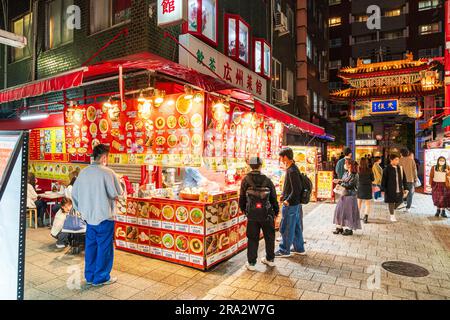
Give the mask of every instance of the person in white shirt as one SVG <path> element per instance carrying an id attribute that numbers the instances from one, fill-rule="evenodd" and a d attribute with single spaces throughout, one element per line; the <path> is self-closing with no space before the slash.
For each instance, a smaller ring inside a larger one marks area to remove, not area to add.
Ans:
<path id="1" fill-rule="evenodd" d="M 57 249 L 63 249 L 68 245 L 69 237 L 69 233 L 62 232 L 67 215 L 72 209 L 73 205 L 71 200 L 67 198 L 63 198 L 59 211 L 56 213 L 54 221 L 52 227 L 51 231 L 51 235 L 57 240 L 56 245 Z"/>
<path id="2" fill-rule="evenodd" d="M 36 183 L 36 177 L 31 172 L 28 176 L 27 193 L 27 208 L 32 209 L 37 209 L 38 221 L 37 220 L 38 226 L 39 228 L 44 227 L 43 219 L 46 208 L 46 203 L 41 199 L 39 199 L 38 194 L 37 194 L 35 189 Z"/>

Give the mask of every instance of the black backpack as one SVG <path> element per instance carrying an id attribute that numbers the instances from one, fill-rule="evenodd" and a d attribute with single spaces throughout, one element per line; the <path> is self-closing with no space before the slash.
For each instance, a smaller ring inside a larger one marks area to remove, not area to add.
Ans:
<path id="1" fill-rule="evenodd" d="M 266 221 L 273 217 L 273 211 L 272 206 L 270 202 L 270 188 L 266 184 L 266 178 L 262 185 L 258 186 L 248 175 L 246 178 L 247 183 L 250 185 L 246 192 L 246 209 L 247 219 L 251 221 Z"/>
<path id="2" fill-rule="evenodd" d="M 312 193 L 313 185 L 311 181 L 305 174 L 301 173 L 300 172 L 300 177 L 303 189 L 301 192 L 300 201 L 301 204 L 307 204 L 310 202 Z"/>

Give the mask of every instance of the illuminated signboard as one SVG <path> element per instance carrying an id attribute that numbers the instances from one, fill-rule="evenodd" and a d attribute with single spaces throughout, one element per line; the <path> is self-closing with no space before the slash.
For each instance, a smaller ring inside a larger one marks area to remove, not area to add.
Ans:
<path id="1" fill-rule="evenodd" d="M 398 112 L 398 100 L 388 100 L 384 101 L 372 101 L 372 105 L 371 112 L 373 114 L 396 113 Z"/>
<path id="2" fill-rule="evenodd" d="M 187 12 L 188 14 L 187 5 L 187 0 L 157 0 L 157 5 L 158 27 L 164 27 L 171 26 L 183 23 L 187 20 Z"/>

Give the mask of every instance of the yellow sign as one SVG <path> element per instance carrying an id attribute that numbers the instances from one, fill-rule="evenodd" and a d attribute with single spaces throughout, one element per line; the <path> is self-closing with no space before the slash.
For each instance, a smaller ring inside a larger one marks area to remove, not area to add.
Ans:
<path id="1" fill-rule="evenodd" d="M 70 173 L 84 169 L 88 165 L 75 164 L 63 163 L 47 162 L 33 161 L 29 161 L 29 172 L 35 174 L 36 178 L 43 179 L 65 181 L 69 181 L 70 179 L 69 177 Z"/>
<path id="2" fill-rule="evenodd" d="M 333 172 L 331 171 L 319 171 L 317 175 L 317 198 L 320 199 L 332 199 L 333 197 Z"/>

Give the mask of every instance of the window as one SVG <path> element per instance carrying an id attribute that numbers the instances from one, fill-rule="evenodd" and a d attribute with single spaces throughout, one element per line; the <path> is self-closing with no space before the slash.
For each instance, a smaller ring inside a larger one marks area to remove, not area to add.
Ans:
<path id="1" fill-rule="evenodd" d="M 393 9 L 395 10 L 386 11 L 385 14 L 386 17 L 391 17 L 400 16 L 401 14 L 401 9 Z"/>
<path id="2" fill-rule="evenodd" d="M 236 60 L 245 64 L 249 64 L 250 48 L 250 27 L 241 17 L 237 15 L 225 14 L 225 42 L 226 54 L 230 57 Z"/>
<path id="3" fill-rule="evenodd" d="M 269 79 L 271 75 L 271 66 L 270 64 L 272 59 L 271 56 L 271 48 L 267 42 L 263 39 L 255 38 L 254 41 L 254 68 L 255 72 Z"/>
<path id="4" fill-rule="evenodd" d="M 342 46 L 342 38 L 337 38 L 333 39 L 330 39 L 329 42 L 329 47 L 332 48 L 337 48 Z"/>
<path id="5" fill-rule="evenodd" d="M 12 24 L 12 32 L 18 35 L 23 36 L 27 38 L 27 45 L 23 48 L 12 48 L 12 60 L 15 61 L 30 57 L 32 52 L 31 50 L 32 36 L 32 14 L 30 13 L 25 15 L 20 18 L 13 21 Z"/>
<path id="6" fill-rule="evenodd" d="M 397 30 L 395 31 L 387 32 L 383 32 L 381 38 L 385 40 L 395 39 L 402 38 L 403 36 L 403 30 Z"/>
<path id="7" fill-rule="evenodd" d="M 430 58 L 435 57 L 442 56 L 442 52 L 441 47 L 436 47 L 438 48 L 432 48 L 420 49 L 418 52 L 418 58 Z"/>
<path id="8" fill-rule="evenodd" d="M 323 108 L 323 104 L 324 102 L 322 98 L 320 96 L 319 101 L 319 115 L 322 116 L 323 116 L 324 113 L 323 110 L 324 112 Z"/>
<path id="9" fill-rule="evenodd" d="M 419 34 L 421 35 L 425 35 L 440 32 L 440 27 L 439 23 L 434 23 L 432 24 L 420 25 L 419 28 Z"/>
<path id="10" fill-rule="evenodd" d="M 341 4 L 341 0 L 329 0 L 329 4 L 330 6 L 335 5 Z"/>
<path id="11" fill-rule="evenodd" d="M 340 69 L 342 64 L 341 60 L 332 60 L 334 61 L 330 61 L 330 65 L 329 69 Z"/>
<path id="12" fill-rule="evenodd" d="M 295 87 L 295 83 L 294 74 L 291 70 L 287 69 L 286 72 L 286 87 L 290 98 L 293 98 L 295 94 L 294 90 Z"/>
<path id="13" fill-rule="evenodd" d="M 418 9 L 419 11 L 423 11 L 437 8 L 439 5 L 439 1 L 441 0 L 427 0 L 423 1 L 419 1 L 418 5 Z"/>
<path id="14" fill-rule="evenodd" d="M 312 59 L 312 43 L 310 38 L 308 34 L 307 36 L 306 43 L 306 50 L 307 56 L 311 61 Z"/>
<path id="15" fill-rule="evenodd" d="M 272 77 L 273 83 L 273 87 L 277 89 L 282 89 L 282 66 L 279 60 L 273 59 L 273 79 Z"/>
<path id="16" fill-rule="evenodd" d="M 333 18 L 329 18 L 329 26 L 331 27 L 340 26 L 342 24 L 341 17 L 331 17 Z"/>
<path id="17" fill-rule="evenodd" d="M 371 35 L 366 35 L 358 36 L 354 37 L 354 43 L 356 44 L 368 42 L 375 41 L 376 39 L 376 34 L 369 34 Z"/>
<path id="18" fill-rule="evenodd" d="M 355 22 L 367 22 L 368 20 L 368 16 L 366 15 L 358 15 L 360 16 L 355 16 L 354 19 Z"/>
<path id="19" fill-rule="evenodd" d="M 73 29 L 69 29 L 67 26 L 67 19 L 68 17 L 66 11 L 69 6 L 73 4 L 73 0 L 55 0 L 47 3 L 47 48 L 51 49 L 72 41 L 73 39 Z"/>
<path id="20" fill-rule="evenodd" d="M 90 19 L 91 17 L 90 29 L 91 33 L 95 33 L 106 29 L 118 24 L 126 22 L 130 20 L 131 14 L 131 0 L 90 0 Z"/>
<path id="21" fill-rule="evenodd" d="M 287 4 L 286 10 L 286 14 L 288 21 L 288 25 L 291 36 L 294 37 L 295 35 L 295 18 L 294 13 L 290 6 L 288 5 Z"/>
<path id="22" fill-rule="evenodd" d="M 318 113 L 318 97 L 316 92 L 313 92 L 313 111 L 316 113 Z"/>
<path id="23" fill-rule="evenodd" d="M 215 46 L 217 46 L 218 41 L 217 39 L 218 15 L 217 0 L 189 0 L 188 5 L 188 22 L 183 25 L 183 32 L 192 34 L 206 41 Z M 203 8 L 200 11 L 199 8 Z"/>

